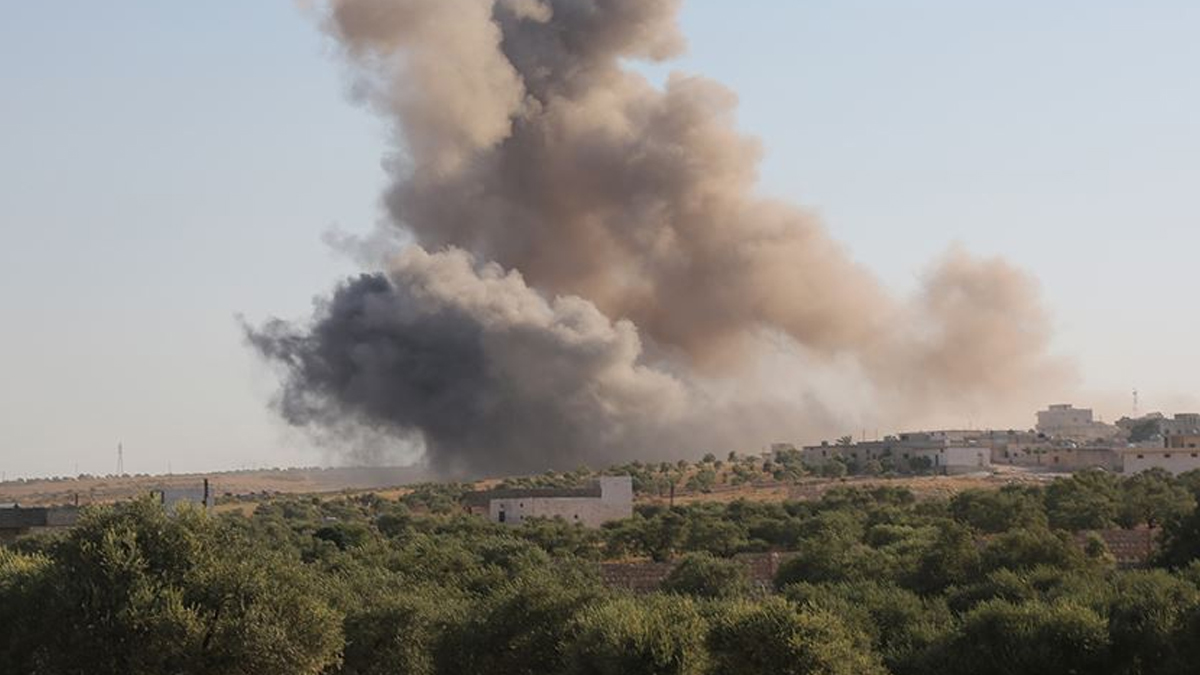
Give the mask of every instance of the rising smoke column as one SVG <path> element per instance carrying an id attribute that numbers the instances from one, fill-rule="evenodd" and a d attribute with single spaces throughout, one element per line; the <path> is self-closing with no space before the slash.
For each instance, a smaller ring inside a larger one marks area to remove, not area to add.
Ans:
<path id="1" fill-rule="evenodd" d="M 952 252 L 934 266 L 916 298 L 897 299 L 841 248 L 812 215 L 792 205 L 761 198 L 755 192 L 761 147 L 734 129 L 735 94 L 709 79 L 674 74 L 661 89 L 624 65 L 626 59 L 666 60 L 683 50 L 675 0 L 333 0 L 325 23 L 353 66 L 357 94 L 393 125 L 398 144 L 385 201 L 392 227 L 414 239 L 417 247 L 379 274 L 343 285 L 308 325 L 271 324 L 251 335 L 261 351 L 285 369 L 283 412 L 292 423 L 328 428 L 343 419 L 423 439 L 431 463 L 452 469 L 569 467 L 577 458 L 636 456 L 650 446 L 678 451 L 701 426 L 720 427 L 707 390 L 744 380 L 769 345 L 784 340 L 805 364 L 848 363 L 873 393 L 870 403 L 906 419 L 943 405 L 980 406 L 1023 395 L 1061 367 L 1046 355 L 1049 326 L 1032 281 L 1005 263 Z M 645 342 L 645 351 L 624 346 L 599 369 L 586 359 L 598 346 L 573 353 L 554 319 L 503 327 L 489 303 L 443 301 L 436 312 L 425 307 L 431 278 L 458 277 L 466 288 L 471 274 L 483 289 L 499 278 L 520 280 L 521 291 L 479 293 L 504 306 L 545 304 L 553 316 L 561 303 L 586 307 L 591 323 Z M 699 418 L 644 405 L 658 396 L 704 412 Z M 511 340 L 515 334 L 533 344 L 559 346 L 523 354 Z M 644 400 L 627 393 L 652 390 L 644 381 L 672 387 Z M 447 353 L 413 346 L 443 343 L 465 351 Z M 537 364 L 541 354 L 556 367 L 547 372 Z"/>
<path id="2" fill-rule="evenodd" d="M 621 58 L 665 59 L 678 53 L 683 43 L 674 22 L 677 3 L 658 0 L 572 0 L 494 4 L 491 12 L 472 11 L 493 3 L 350 0 L 334 4 L 330 28 L 359 67 L 360 82 L 374 106 L 395 122 L 397 135 L 407 141 L 407 163 L 398 167 L 386 202 L 394 221 L 430 249 L 454 245 L 523 273 L 534 287 L 589 298 L 610 316 L 628 317 L 659 345 L 680 349 L 697 362 L 719 357 L 761 328 L 783 329 L 807 346 L 834 351 L 869 340 L 887 302 L 873 277 L 855 265 L 814 219 L 788 205 L 767 202 L 754 196 L 760 147 L 734 130 L 735 95 L 703 78 L 674 76 L 662 91 L 622 66 Z M 486 87 L 456 80 L 463 70 L 488 72 Z"/>
<path id="3" fill-rule="evenodd" d="M 458 249 L 432 255 L 414 246 L 393 260 L 387 273 L 364 274 L 342 284 L 318 310 L 314 323 L 301 329 L 278 320 L 251 334 L 251 339 L 264 355 L 285 365 L 287 374 L 280 410 L 292 423 L 336 429 L 358 426 L 403 439 L 418 430 L 432 468 L 450 476 L 472 472 L 539 471 L 548 466 L 600 465 L 633 450 L 648 458 L 666 451 L 680 452 L 662 432 L 682 422 L 691 409 L 688 389 L 671 376 L 639 364 L 641 346 L 635 327 L 628 321 L 611 322 L 586 300 L 568 296 L 549 301 L 527 287 L 520 275 L 493 264 L 479 265 Z"/>

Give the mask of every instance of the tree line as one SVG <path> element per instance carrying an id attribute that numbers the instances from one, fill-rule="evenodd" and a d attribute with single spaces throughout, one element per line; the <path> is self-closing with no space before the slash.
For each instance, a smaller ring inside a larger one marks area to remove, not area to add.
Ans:
<path id="1" fill-rule="evenodd" d="M 290 497 L 264 502 L 249 516 L 184 509 L 170 515 L 149 499 L 86 510 L 79 525 L 65 534 L 25 538 L 0 551 L 0 672 L 36 675 L 397 674 L 635 675 L 866 674 L 1184 674 L 1200 661 L 1200 476 L 1151 473 L 1125 478 L 1087 471 L 1042 487 L 1009 487 L 926 500 L 898 488 L 837 489 L 817 501 L 641 506 L 633 517 L 593 531 L 555 519 L 506 528 L 466 514 L 453 503 L 464 487 L 427 485 L 395 501 L 374 495 L 327 499 Z M 1077 536 L 1082 529 L 1153 526 L 1162 535 L 1158 554 L 1147 569 L 1120 570 L 1100 539 Z M 595 562 L 646 558 L 678 561 L 658 593 L 636 595 L 604 587 Z M 792 551 L 768 592 L 752 586 L 733 554 L 766 550 Z"/>

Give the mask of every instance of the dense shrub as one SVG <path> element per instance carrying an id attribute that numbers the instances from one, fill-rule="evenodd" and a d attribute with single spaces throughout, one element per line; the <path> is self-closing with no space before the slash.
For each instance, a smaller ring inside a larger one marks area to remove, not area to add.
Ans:
<path id="1" fill-rule="evenodd" d="M 882 675 L 886 672 L 872 652 L 866 636 L 851 630 L 834 614 L 818 609 L 798 607 L 781 599 L 772 598 L 759 603 L 734 602 L 720 607 L 711 619 L 713 624 L 708 641 L 714 665 L 712 672 L 716 675 L 759 675 L 766 673 L 777 675 Z"/>
<path id="2" fill-rule="evenodd" d="M 733 560 L 718 558 L 706 553 L 691 553 L 680 559 L 662 585 L 662 590 L 666 592 L 692 596 L 700 598 L 731 599 L 747 595 L 751 590 L 748 576 L 744 565 Z"/>
<path id="3" fill-rule="evenodd" d="M 78 527 L 63 535 L 27 538 L 0 549 L 0 673 L 40 675 L 317 675 L 510 673 L 514 675 L 841 673 L 1183 675 L 1200 663 L 1200 518 L 1196 505 L 1200 475 L 1143 474 L 1129 478 L 1088 471 L 1046 486 L 966 492 L 952 498 L 919 500 L 904 488 L 836 488 L 815 501 L 640 504 L 634 517 L 593 530 L 559 520 L 534 519 L 515 529 L 464 514 L 457 502 L 466 486 L 422 485 L 394 501 L 371 495 L 329 498 L 283 497 L 263 502 L 249 515 L 215 515 L 184 509 L 172 515 L 150 500 L 88 510 Z M 744 482 L 760 470 L 787 473 L 797 469 L 794 455 L 768 462 L 737 456 L 700 465 L 630 463 L 649 489 L 670 474 L 673 486 L 704 471 Z M 1164 528 L 1157 569 L 1118 570 L 1098 534 L 1077 531 L 1112 525 Z M 674 560 L 660 593 L 636 596 L 607 588 L 599 582 L 598 558 Z M 738 553 L 788 551 L 771 595 L 751 588 Z M 572 485 L 595 473 L 582 470 L 513 481 L 514 485 Z"/>

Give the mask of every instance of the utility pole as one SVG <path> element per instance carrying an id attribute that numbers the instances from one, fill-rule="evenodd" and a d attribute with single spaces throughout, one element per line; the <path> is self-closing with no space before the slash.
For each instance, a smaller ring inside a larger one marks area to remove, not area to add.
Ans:
<path id="1" fill-rule="evenodd" d="M 1139 391 L 1135 388 L 1132 393 L 1133 399 L 1133 418 L 1136 419 L 1139 413 Z"/>
<path id="2" fill-rule="evenodd" d="M 117 450 L 117 476 L 124 476 L 123 451 L 123 444 L 119 442 Z"/>

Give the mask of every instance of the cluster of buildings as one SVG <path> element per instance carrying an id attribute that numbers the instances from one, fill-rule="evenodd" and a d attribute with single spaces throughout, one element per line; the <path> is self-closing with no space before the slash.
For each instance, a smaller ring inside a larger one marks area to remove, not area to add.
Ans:
<path id="1" fill-rule="evenodd" d="M 818 468 L 834 460 L 860 467 L 867 462 L 876 461 L 889 464 L 899 470 L 927 470 L 950 475 L 988 471 L 995 465 L 1024 466 L 1066 472 L 1097 468 L 1119 473 L 1135 473 L 1156 468 L 1178 474 L 1200 469 L 1200 414 L 1177 414 L 1172 419 L 1157 413 L 1138 418 L 1124 418 L 1115 425 L 1096 420 L 1092 410 L 1061 403 L 1037 413 L 1037 426 L 1032 430 L 945 430 L 901 434 L 876 441 L 808 446 L 803 449 L 803 460 L 810 465 Z"/>
<path id="2" fill-rule="evenodd" d="M 824 443 L 818 446 L 808 446 L 802 449 L 803 462 L 812 467 L 823 467 L 831 462 L 839 461 L 853 467 L 862 467 L 871 462 L 879 462 L 881 468 L 907 472 L 930 471 L 941 474 L 952 475 L 988 471 L 991 465 L 991 453 L 987 447 L 975 444 L 954 431 L 936 431 L 900 434 L 877 441 L 836 444 Z"/>
<path id="3" fill-rule="evenodd" d="M 1177 414 L 1172 419 L 1158 413 L 1107 424 L 1096 419 L 1092 410 L 1062 404 L 1037 413 L 1037 426 L 1032 430 L 944 430 L 904 433 L 873 441 L 826 443 L 801 449 L 803 463 L 818 469 L 836 461 L 861 469 L 874 462 L 886 470 L 957 475 L 991 471 L 996 465 L 1019 466 L 1066 472 L 1095 468 L 1129 474 L 1159 468 L 1177 474 L 1200 469 L 1200 414 Z M 603 476 L 584 486 L 567 488 L 500 489 L 470 493 L 463 499 L 468 510 L 500 524 L 518 526 L 532 518 L 556 518 L 590 527 L 633 516 L 633 489 L 631 476 Z M 0 543 L 25 534 L 74 526 L 78 516 L 77 507 L 21 507 L 15 504 L 0 504 Z M 185 502 L 212 509 L 215 496 L 207 480 L 200 487 L 167 487 L 153 492 L 156 498 L 171 512 Z M 789 443 L 773 446 L 773 453 L 794 449 Z"/>

